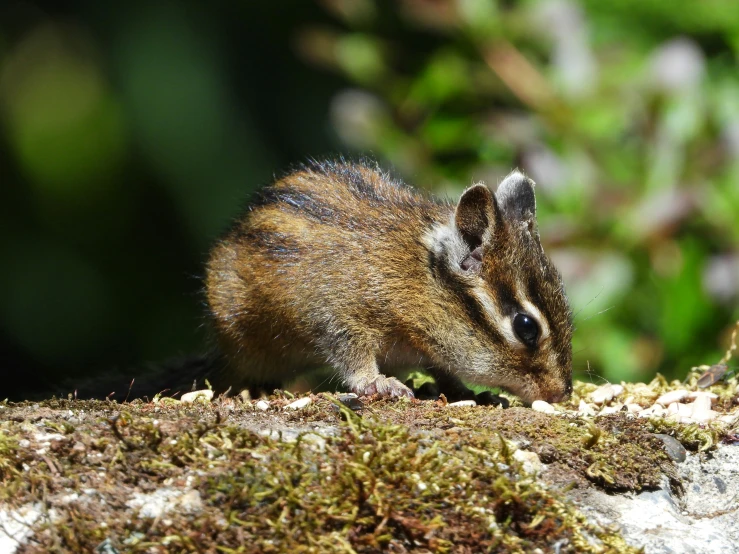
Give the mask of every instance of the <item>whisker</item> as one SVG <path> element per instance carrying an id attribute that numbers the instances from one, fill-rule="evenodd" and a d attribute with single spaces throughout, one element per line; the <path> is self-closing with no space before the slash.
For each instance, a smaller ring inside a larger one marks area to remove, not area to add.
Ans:
<path id="1" fill-rule="evenodd" d="M 330 385 L 332 380 L 334 376 L 333 374 L 330 374 L 325 378 L 321 382 L 317 384 L 315 388 L 318 389 L 320 389 L 327 381 Z"/>
<path id="2" fill-rule="evenodd" d="M 607 308 L 605 309 L 584 319 L 583 321 L 587 321 L 592 318 L 596 316 L 606 312 L 614 308 L 616 306 L 614 305 Z"/>
<path id="3" fill-rule="evenodd" d="M 573 315 L 573 319 L 577 317 L 582 311 L 600 296 L 604 289 L 604 286 L 602 286 L 600 291 L 584 306 Z"/>

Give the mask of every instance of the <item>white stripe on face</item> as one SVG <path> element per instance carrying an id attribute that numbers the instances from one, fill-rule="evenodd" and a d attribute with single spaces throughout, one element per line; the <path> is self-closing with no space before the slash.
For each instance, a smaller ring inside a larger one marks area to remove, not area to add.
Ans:
<path id="1" fill-rule="evenodd" d="M 489 321 L 493 323 L 495 328 L 499 330 L 504 337 L 510 344 L 523 346 L 514 333 L 512 326 L 512 321 L 510 317 L 503 314 L 486 290 L 481 287 L 475 287 L 471 289 L 473 295 L 482 307 L 488 317 Z"/>

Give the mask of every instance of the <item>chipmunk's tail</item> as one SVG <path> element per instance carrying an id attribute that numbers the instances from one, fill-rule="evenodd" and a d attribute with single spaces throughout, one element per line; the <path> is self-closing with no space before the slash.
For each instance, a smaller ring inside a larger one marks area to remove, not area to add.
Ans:
<path id="1" fill-rule="evenodd" d="M 93 399 L 113 399 L 119 402 L 138 398 L 151 399 L 157 394 L 176 397 L 185 392 L 205 388 L 205 380 L 219 385 L 225 364 L 223 356 L 217 350 L 201 355 L 183 356 L 167 360 L 161 363 L 148 363 L 138 368 L 109 370 L 92 377 L 79 379 L 68 379 L 43 395 L 48 396 L 55 395 L 62 398 Z"/>

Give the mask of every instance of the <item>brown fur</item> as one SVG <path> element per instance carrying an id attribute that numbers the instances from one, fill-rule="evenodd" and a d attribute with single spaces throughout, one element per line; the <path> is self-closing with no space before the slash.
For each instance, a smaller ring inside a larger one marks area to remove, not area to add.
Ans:
<path id="1" fill-rule="evenodd" d="M 559 275 L 543 252 L 534 226 L 533 189 L 509 187 L 495 196 L 486 189 L 466 193 L 458 206 L 429 197 L 393 180 L 370 165 L 339 162 L 314 164 L 287 175 L 262 191 L 223 239 L 213 248 L 207 268 L 206 293 L 220 347 L 229 360 L 230 383 L 240 386 L 291 379 L 306 369 L 331 364 L 349 388 L 360 394 L 412 395 L 398 380 L 379 373 L 409 366 L 429 367 L 447 383 L 459 383 L 458 378 L 479 384 L 504 387 L 529 401 L 539 398 L 557 402 L 571 391 L 571 316 Z M 518 298 L 522 293 L 546 319 L 550 334 L 532 349 L 511 339 L 510 319 L 523 309 Z"/>

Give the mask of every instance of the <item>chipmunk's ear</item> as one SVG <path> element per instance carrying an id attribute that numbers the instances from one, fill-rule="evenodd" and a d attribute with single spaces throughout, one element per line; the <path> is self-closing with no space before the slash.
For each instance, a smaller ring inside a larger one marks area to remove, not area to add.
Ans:
<path id="1" fill-rule="evenodd" d="M 516 221 L 529 223 L 530 228 L 534 224 L 536 213 L 536 206 L 534 190 L 535 183 L 518 170 L 509 174 L 499 186 L 495 194 L 497 204 L 506 219 Z"/>
<path id="2" fill-rule="evenodd" d="M 483 184 L 476 184 L 466 190 L 462 195 L 455 211 L 454 224 L 466 247 L 458 263 L 461 270 L 466 273 L 478 273 L 482 266 L 483 249 L 482 244 L 490 238 L 495 225 L 496 215 L 498 211 L 494 194 Z"/>
<path id="3" fill-rule="evenodd" d="M 495 223 L 495 215 L 497 211 L 496 200 L 492 192 L 483 184 L 476 184 L 464 191 L 455 210 L 454 223 L 462 238 L 471 251 L 479 247 L 492 231 Z"/>

